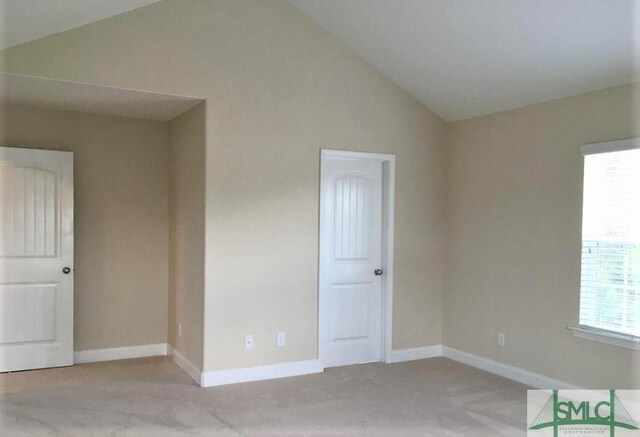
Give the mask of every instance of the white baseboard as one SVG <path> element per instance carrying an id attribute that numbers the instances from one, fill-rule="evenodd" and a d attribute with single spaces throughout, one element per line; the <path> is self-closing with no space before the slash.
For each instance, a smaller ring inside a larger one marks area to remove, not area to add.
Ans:
<path id="1" fill-rule="evenodd" d="M 322 364 L 319 360 L 310 360 L 306 361 L 290 362 L 270 365 L 216 371 L 202 372 L 201 387 L 209 387 L 246 382 L 265 380 L 318 373 L 324 372 L 324 368 Z"/>
<path id="2" fill-rule="evenodd" d="M 176 350 L 165 343 L 80 351 L 74 352 L 74 363 L 77 364 L 157 356 L 170 355 L 179 367 L 184 370 L 186 374 L 202 387 L 210 387 L 238 383 L 264 380 L 319 373 L 325 371 L 322 363 L 318 360 L 300 361 L 253 367 L 215 371 L 202 372 L 192 363 Z M 539 389 L 581 389 L 581 387 L 542 375 L 443 345 L 428 346 L 392 351 L 386 362 L 391 363 L 396 363 L 429 358 L 442 357 Z"/>
<path id="3" fill-rule="evenodd" d="M 444 357 L 467 365 L 523 384 L 538 389 L 581 389 L 581 387 L 551 378 L 520 368 L 512 366 L 445 346 L 441 346 Z"/>
<path id="4" fill-rule="evenodd" d="M 74 364 L 78 364 L 116 360 L 167 355 L 167 343 L 153 344 L 132 346 L 79 351 L 74 352 Z"/>
<path id="5" fill-rule="evenodd" d="M 431 345 L 433 346 L 428 346 L 405 349 L 396 350 L 392 350 L 385 363 L 396 363 L 416 360 L 429 358 L 440 357 L 442 356 L 442 345 Z"/>
<path id="6" fill-rule="evenodd" d="M 201 384 L 201 377 L 202 373 L 200 369 L 178 351 L 168 344 L 168 354 L 173 360 L 176 364 L 179 367 L 192 379 L 199 385 Z"/>

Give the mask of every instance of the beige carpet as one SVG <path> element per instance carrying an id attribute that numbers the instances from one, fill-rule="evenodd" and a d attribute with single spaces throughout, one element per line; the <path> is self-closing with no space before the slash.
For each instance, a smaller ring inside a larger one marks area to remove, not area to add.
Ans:
<path id="1" fill-rule="evenodd" d="M 0 375 L 0 437 L 72 436 L 76 437 L 167 436 L 429 436 L 525 436 L 526 387 L 442 358 L 387 365 L 375 364 L 329 369 L 322 374 L 204 389 L 197 387 L 166 357 L 81 365 L 70 368 L 43 370 Z"/>

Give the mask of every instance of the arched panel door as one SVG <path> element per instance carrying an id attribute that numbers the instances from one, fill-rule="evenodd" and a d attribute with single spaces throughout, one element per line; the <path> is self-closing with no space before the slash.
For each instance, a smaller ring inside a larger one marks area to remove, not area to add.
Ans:
<path id="1" fill-rule="evenodd" d="M 366 159 L 335 158 L 331 157 L 323 161 L 321 191 L 321 252 L 320 329 L 320 339 L 321 357 L 326 367 L 380 361 L 382 348 L 382 281 L 378 271 L 382 264 L 382 162 Z"/>
<path id="2" fill-rule="evenodd" d="M 0 147 L 0 372 L 73 365 L 73 158 L 71 152 L 62 152 Z"/>

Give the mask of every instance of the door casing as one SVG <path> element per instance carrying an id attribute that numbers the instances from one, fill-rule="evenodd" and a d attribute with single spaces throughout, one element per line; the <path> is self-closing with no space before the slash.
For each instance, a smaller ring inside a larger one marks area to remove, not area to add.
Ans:
<path id="1" fill-rule="evenodd" d="M 328 280 L 324 263 L 324 254 L 329 248 L 325 247 L 326 235 L 330 230 L 323 228 L 323 214 L 321 198 L 324 176 L 323 167 L 328 158 L 340 158 L 363 159 L 380 162 L 383 168 L 382 217 L 382 268 L 384 272 L 382 284 L 382 332 L 381 338 L 382 362 L 391 362 L 392 345 L 393 313 L 393 284 L 394 224 L 395 182 L 395 173 L 396 157 L 392 154 L 348 151 L 328 149 L 321 149 L 320 165 L 319 214 L 319 248 L 318 291 L 318 358 L 325 368 L 325 346 L 322 336 L 328 320 L 328 314 L 323 314 L 322 309 L 328 306 L 322 304 Z"/>

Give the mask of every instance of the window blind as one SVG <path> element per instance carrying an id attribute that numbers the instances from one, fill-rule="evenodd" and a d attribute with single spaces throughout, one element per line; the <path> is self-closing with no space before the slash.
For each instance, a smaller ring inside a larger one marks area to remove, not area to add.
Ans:
<path id="1" fill-rule="evenodd" d="M 580 308 L 580 325 L 633 336 L 640 337 L 640 149 L 635 149 L 600 153 L 592 151 L 585 155 L 584 168 L 582 246 Z"/>

